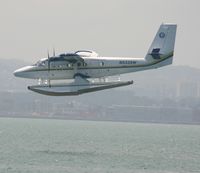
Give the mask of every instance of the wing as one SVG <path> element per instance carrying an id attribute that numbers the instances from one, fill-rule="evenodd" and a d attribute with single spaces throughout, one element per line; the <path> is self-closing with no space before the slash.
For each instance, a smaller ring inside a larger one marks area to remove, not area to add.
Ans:
<path id="1" fill-rule="evenodd" d="M 80 62 L 84 62 L 84 59 L 82 57 L 78 56 L 72 56 L 70 57 L 66 57 L 64 58 L 65 60 L 70 62 L 73 63 Z"/>
<path id="2" fill-rule="evenodd" d="M 68 61 L 70 63 L 74 64 L 78 62 L 84 62 L 84 59 L 80 56 L 74 53 L 69 53 L 65 54 L 62 54 L 56 57 L 50 57 L 50 62 L 61 61 Z"/>

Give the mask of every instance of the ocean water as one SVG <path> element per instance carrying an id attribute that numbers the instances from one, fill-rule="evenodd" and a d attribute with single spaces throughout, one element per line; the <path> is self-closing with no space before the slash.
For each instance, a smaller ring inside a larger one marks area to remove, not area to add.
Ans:
<path id="1" fill-rule="evenodd" d="M 91 172 L 100 173 L 162 173 L 174 173 L 178 172 L 183 173 L 196 172 L 200 172 L 200 126 L 188 125 L 174 125 L 152 124 L 123 123 L 109 122 L 70 121 L 66 120 L 38 119 L 26 119 L 0 118 L 0 173 L 53 173 L 57 172 L 62 173 L 87 173 Z"/>

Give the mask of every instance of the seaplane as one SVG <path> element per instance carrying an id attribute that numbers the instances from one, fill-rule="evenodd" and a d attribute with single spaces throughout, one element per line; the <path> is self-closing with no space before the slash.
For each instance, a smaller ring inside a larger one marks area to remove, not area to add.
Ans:
<path id="1" fill-rule="evenodd" d="M 45 95 L 54 96 L 71 96 L 76 95 L 108 89 L 129 85 L 133 84 L 133 81 L 122 81 L 118 79 L 120 78 L 111 81 L 107 81 L 109 77 L 118 75 L 146 70 L 154 69 L 169 65 L 173 62 L 175 39 L 176 35 L 177 25 L 175 24 L 161 24 L 159 29 L 145 57 L 143 58 L 121 57 L 103 57 L 99 56 L 96 52 L 89 50 L 81 50 L 71 53 L 64 53 L 59 55 L 55 55 L 55 50 L 53 56 L 49 57 L 49 53 L 47 58 L 40 59 L 37 63 L 18 69 L 14 72 L 14 76 L 24 78 L 34 79 L 38 80 L 38 85 L 28 86 L 28 89 L 37 93 Z M 54 82 L 60 80 L 65 81 L 61 83 Z"/>

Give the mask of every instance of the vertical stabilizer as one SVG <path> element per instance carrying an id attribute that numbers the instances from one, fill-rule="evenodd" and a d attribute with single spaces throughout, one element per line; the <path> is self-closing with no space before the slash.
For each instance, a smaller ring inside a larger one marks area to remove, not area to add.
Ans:
<path id="1" fill-rule="evenodd" d="M 146 60 L 149 62 L 156 62 L 156 68 L 167 65 L 172 64 L 173 59 L 175 42 L 177 26 L 176 24 L 162 24 L 159 29 L 150 47 L 146 56 Z"/>

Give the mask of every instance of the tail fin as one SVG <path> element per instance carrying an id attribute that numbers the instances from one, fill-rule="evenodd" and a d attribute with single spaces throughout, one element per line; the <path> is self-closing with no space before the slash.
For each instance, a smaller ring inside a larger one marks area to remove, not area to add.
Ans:
<path id="1" fill-rule="evenodd" d="M 155 68 L 156 68 L 167 65 L 172 64 L 173 60 L 174 50 L 175 41 L 177 26 L 176 24 L 162 24 L 159 29 L 148 51 L 148 53 L 145 58 L 149 63 L 153 63 L 153 65 L 155 61 Z"/>

